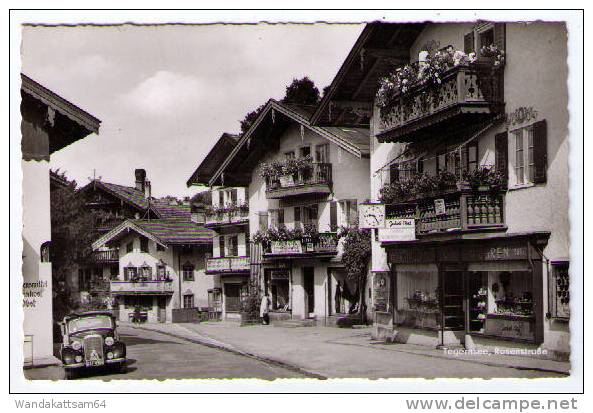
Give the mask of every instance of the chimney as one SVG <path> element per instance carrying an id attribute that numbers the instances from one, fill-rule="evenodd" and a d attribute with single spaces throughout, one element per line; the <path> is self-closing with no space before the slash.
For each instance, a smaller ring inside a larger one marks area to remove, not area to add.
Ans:
<path id="1" fill-rule="evenodd" d="M 135 169 L 135 187 L 138 191 L 145 192 L 146 173 L 145 169 Z"/>
<path id="2" fill-rule="evenodd" d="M 151 198 L 151 182 L 149 181 L 145 181 L 144 188 L 144 194 L 145 198 Z"/>

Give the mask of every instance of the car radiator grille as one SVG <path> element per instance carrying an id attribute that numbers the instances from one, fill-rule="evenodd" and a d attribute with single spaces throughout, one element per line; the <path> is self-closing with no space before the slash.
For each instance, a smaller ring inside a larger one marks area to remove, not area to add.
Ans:
<path id="1" fill-rule="evenodd" d="M 94 362 L 98 362 L 102 364 L 104 359 L 103 352 L 103 341 L 102 336 L 96 335 L 85 337 L 83 342 L 84 348 L 85 360 L 87 363 Z"/>

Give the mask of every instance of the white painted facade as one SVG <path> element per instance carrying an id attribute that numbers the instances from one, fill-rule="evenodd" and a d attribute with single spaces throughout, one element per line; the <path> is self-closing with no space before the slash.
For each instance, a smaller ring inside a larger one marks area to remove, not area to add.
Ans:
<path id="1" fill-rule="evenodd" d="M 527 123 L 509 128 L 509 189 L 506 194 L 505 209 L 505 220 L 509 233 L 548 231 L 552 234 L 542 254 L 546 257 L 543 261 L 543 307 L 546 312 L 548 308 L 548 273 L 551 261 L 568 261 L 570 225 L 568 215 L 569 206 L 568 141 L 568 95 L 566 82 L 568 74 L 567 58 L 567 32 L 564 24 L 548 23 L 506 23 L 506 61 L 504 71 L 504 92 L 505 112 L 509 114 L 521 107 L 532 107 L 537 113 L 537 118 Z M 547 123 L 547 182 L 543 184 L 532 184 L 516 185 L 514 179 L 514 148 L 512 142 L 513 128 L 528 126 L 544 118 Z M 372 132 L 378 129 L 379 111 L 375 106 L 371 129 L 372 138 L 370 167 L 371 173 L 371 199 L 378 203 L 380 188 L 389 181 L 389 171 L 378 172 L 403 151 L 403 145 L 396 143 L 379 143 Z M 428 24 L 410 48 L 410 61 L 418 61 L 418 54 L 429 41 L 437 40 L 442 48 L 450 44 L 457 50 L 464 50 L 464 35 L 474 27 L 473 23 L 461 24 Z M 542 348 L 565 353 L 570 351 L 570 336 L 567 322 L 544 316 L 544 340 Z M 494 165 L 494 135 L 508 129 L 505 123 L 490 129 L 478 139 L 478 158 L 481 165 Z M 372 269 L 376 271 L 389 271 L 386 254 L 380 243 L 373 241 Z M 434 159 L 424 163 L 424 171 L 435 170 Z M 435 153 L 428 153 L 426 158 L 434 157 Z"/>

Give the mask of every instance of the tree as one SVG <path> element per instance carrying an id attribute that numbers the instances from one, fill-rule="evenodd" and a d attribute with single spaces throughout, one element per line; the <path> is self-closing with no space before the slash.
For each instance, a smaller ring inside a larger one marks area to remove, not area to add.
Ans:
<path id="1" fill-rule="evenodd" d="M 320 100 L 320 94 L 318 89 L 312 80 L 311 80 L 306 76 L 301 79 L 294 78 L 291 84 L 286 87 L 285 95 L 281 100 L 281 102 L 285 103 L 307 105 L 317 105 Z M 246 114 L 244 118 L 240 121 L 241 133 L 243 134 L 247 132 L 261 113 L 265 107 L 265 105 L 261 105 L 256 109 Z"/>
<path id="2" fill-rule="evenodd" d="M 266 105 L 261 105 L 255 110 L 250 112 L 245 116 L 243 120 L 240 121 L 240 125 L 242 134 L 246 133 L 253 124 L 263 110 L 265 106 Z"/>
<path id="3" fill-rule="evenodd" d="M 349 279 L 353 279 L 357 281 L 359 293 L 359 301 L 358 312 L 361 323 L 366 323 L 365 292 L 365 288 L 367 280 L 367 272 L 372 250 L 371 243 L 371 232 L 367 229 L 360 229 L 357 227 L 341 227 L 338 233 L 338 237 L 343 239 L 343 247 L 342 262 L 346 269 L 346 274 Z"/>
<path id="4" fill-rule="evenodd" d="M 93 230 L 96 216 L 86 208 L 85 201 L 76 191 L 76 182 L 67 180 L 62 174 L 62 178 L 70 182 L 67 186 L 52 188 L 50 195 L 51 227 L 51 253 L 53 288 L 53 311 L 54 319 L 59 320 L 76 308 L 75 304 L 68 286 L 67 279 L 78 267 L 86 265 L 90 262 L 92 250 L 91 245 L 94 240 L 95 234 Z"/>
<path id="5" fill-rule="evenodd" d="M 320 94 L 318 89 L 312 80 L 311 80 L 306 76 L 301 79 L 294 78 L 291 84 L 287 86 L 285 96 L 282 100 L 283 103 L 288 103 L 308 105 L 317 105 L 320 100 Z"/>

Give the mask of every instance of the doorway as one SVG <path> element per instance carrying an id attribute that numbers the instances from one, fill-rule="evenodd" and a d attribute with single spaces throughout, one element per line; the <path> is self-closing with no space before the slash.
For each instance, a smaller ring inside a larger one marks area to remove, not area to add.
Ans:
<path id="1" fill-rule="evenodd" d="M 305 298 L 305 314 L 309 317 L 314 317 L 315 306 L 314 283 L 314 267 L 302 267 L 303 275 L 303 279 Z"/>
<path id="2" fill-rule="evenodd" d="M 166 307 L 167 297 L 163 296 L 158 296 L 157 298 L 158 310 L 157 319 L 158 317 L 158 322 L 163 323 L 167 322 L 166 321 Z"/>
<path id="3" fill-rule="evenodd" d="M 225 283 L 224 286 L 225 304 L 225 308 L 226 312 L 240 312 L 240 302 L 241 284 L 237 284 Z"/>
<path id="4" fill-rule="evenodd" d="M 465 326 L 464 295 L 464 275 L 463 271 L 449 271 L 445 270 L 443 273 L 442 286 L 442 306 L 444 329 L 451 330 L 463 330 Z"/>

